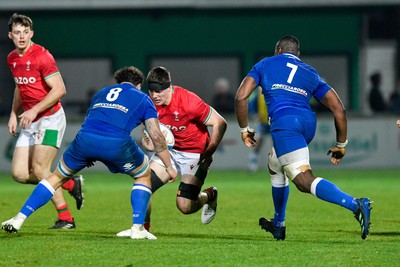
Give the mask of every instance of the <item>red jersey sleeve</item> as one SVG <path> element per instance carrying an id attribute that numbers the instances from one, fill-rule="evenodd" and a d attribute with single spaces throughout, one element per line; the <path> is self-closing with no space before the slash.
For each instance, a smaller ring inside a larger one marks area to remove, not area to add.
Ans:
<path id="1" fill-rule="evenodd" d="M 189 103 L 188 107 L 188 111 L 195 120 L 203 123 L 204 124 L 207 122 L 211 114 L 211 107 L 200 98 L 200 97 L 193 93 L 189 91 L 186 92 L 188 92 L 187 97 L 187 103 Z"/>
<path id="2" fill-rule="evenodd" d="M 43 52 L 38 55 L 40 55 L 38 63 L 40 71 L 44 79 L 46 79 L 50 77 L 55 74 L 58 74 L 59 72 L 56 62 L 54 58 L 50 52 L 47 49 L 43 48 Z"/>

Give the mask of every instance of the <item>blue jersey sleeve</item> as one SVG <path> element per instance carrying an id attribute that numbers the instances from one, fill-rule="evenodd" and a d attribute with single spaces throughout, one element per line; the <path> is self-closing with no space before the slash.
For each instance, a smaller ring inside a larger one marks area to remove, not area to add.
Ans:
<path id="1" fill-rule="evenodd" d="M 146 97 L 146 98 L 143 104 L 144 107 L 143 120 L 144 121 L 151 118 L 158 118 L 157 111 L 152 100 L 151 101 L 150 97 Z"/>
<path id="2" fill-rule="evenodd" d="M 252 67 L 252 68 L 247 75 L 247 76 L 251 77 L 255 80 L 256 86 L 259 86 L 261 78 L 260 72 L 261 73 L 260 69 L 262 68 L 262 62 L 264 61 L 260 61 Z"/>
<path id="3" fill-rule="evenodd" d="M 324 96 L 331 88 L 318 74 L 318 85 L 316 89 L 313 93 L 313 95 L 316 99 L 321 100 Z"/>

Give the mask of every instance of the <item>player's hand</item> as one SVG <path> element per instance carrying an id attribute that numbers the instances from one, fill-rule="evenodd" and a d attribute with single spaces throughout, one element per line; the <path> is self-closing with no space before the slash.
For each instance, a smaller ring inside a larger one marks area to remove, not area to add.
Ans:
<path id="1" fill-rule="evenodd" d="M 332 155 L 330 160 L 332 164 L 336 165 L 340 163 L 341 159 L 345 156 L 346 152 L 346 147 L 340 148 L 336 146 L 332 146 L 327 153 L 327 155 L 333 154 Z"/>
<path id="2" fill-rule="evenodd" d="M 249 128 L 248 131 L 242 132 L 241 134 L 242 140 L 247 147 L 253 147 L 257 144 L 257 140 L 255 138 L 255 134 L 254 129 Z"/>
<path id="3" fill-rule="evenodd" d="M 178 174 L 176 170 L 177 169 L 175 169 L 171 166 L 172 167 L 168 168 L 165 169 L 168 174 L 170 178 L 168 181 L 168 183 L 174 182 L 177 178 Z"/>
<path id="4" fill-rule="evenodd" d="M 397 123 L 396 121 L 398 127 L 400 128 L 400 119 L 398 121 L 397 119 Z"/>
<path id="5" fill-rule="evenodd" d="M 17 129 L 18 123 L 16 117 L 17 116 L 10 116 L 9 123 L 8 121 L 8 126 L 9 134 L 13 136 L 16 136 L 18 133 Z"/>
<path id="6" fill-rule="evenodd" d="M 37 113 L 33 108 L 24 112 L 20 115 L 19 114 L 20 122 L 20 127 L 24 129 L 29 128 L 31 124 L 35 119 L 37 117 Z"/>

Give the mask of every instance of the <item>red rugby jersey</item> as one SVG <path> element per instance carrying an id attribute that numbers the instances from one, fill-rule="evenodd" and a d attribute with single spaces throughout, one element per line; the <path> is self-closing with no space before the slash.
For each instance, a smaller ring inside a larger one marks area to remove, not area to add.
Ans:
<path id="1" fill-rule="evenodd" d="M 30 109 L 47 95 L 50 89 L 45 80 L 53 75 L 60 74 L 54 58 L 47 49 L 39 45 L 32 43 L 31 45 L 24 55 L 20 56 L 16 50 L 14 50 L 8 55 L 7 59 L 8 65 L 12 73 L 15 82 L 18 86 L 22 102 L 22 107 L 25 111 Z M 60 100 L 53 106 L 38 115 L 35 121 L 41 117 L 51 115 L 61 108 Z"/>
<path id="2" fill-rule="evenodd" d="M 198 96 L 194 93 L 187 90 L 181 87 L 173 85 L 173 92 L 171 102 L 166 106 L 156 106 L 160 121 L 170 128 L 174 135 L 175 139 L 174 149 L 185 152 L 198 153 L 202 153 L 208 144 L 210 139 L 210 135 L 205 124 L 208 120 L 212 111 L 211 107 L 207 104 Z"/>

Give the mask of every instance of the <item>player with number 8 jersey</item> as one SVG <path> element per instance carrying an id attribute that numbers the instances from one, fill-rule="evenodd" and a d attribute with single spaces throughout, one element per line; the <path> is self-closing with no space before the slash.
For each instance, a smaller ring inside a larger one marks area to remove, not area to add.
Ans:
<path id="1" fill-rule="evenodd" d="M 160 130 L 156 109 L 149 96 L 140 91 L 141 86 L 144 80 L 144 74 L 134 66 L 121 68 L 113 74 L 116 84 L 104 88 L 95 94 L 90 104 L 85 121 L 74 139 L 63 154 L 54 172 L 39 183 L 19 212 L 15 217 L 2 223 L 2 228 L 9 232 L 14 232 L 18 231 L 26 219 L 36 210 L 48 202 L 58 187 L 69 178 L 86 167 L 92 165 L 96 160 L 104 163 L 112 173 L 123 173 L 132 177 L 135 181 L 131 193 L 132 217 L 132 225 L 129 236 L 133 239 L 156 239 L 156 237 L 143 228 L 144 221 L 151 194 L 151 186 L 149 162 L 148 158 L 138 146 L 131 136 L 131 131 L 140 124 L 145 124 L 148 134 L 154 145 L 156 154 L 166 166 L 172 166 L 170 155 L 163 135 Z M 175 169 L 167 168 L 166 173 L 172 180 L 176 179 L 177 173 Z"/>

